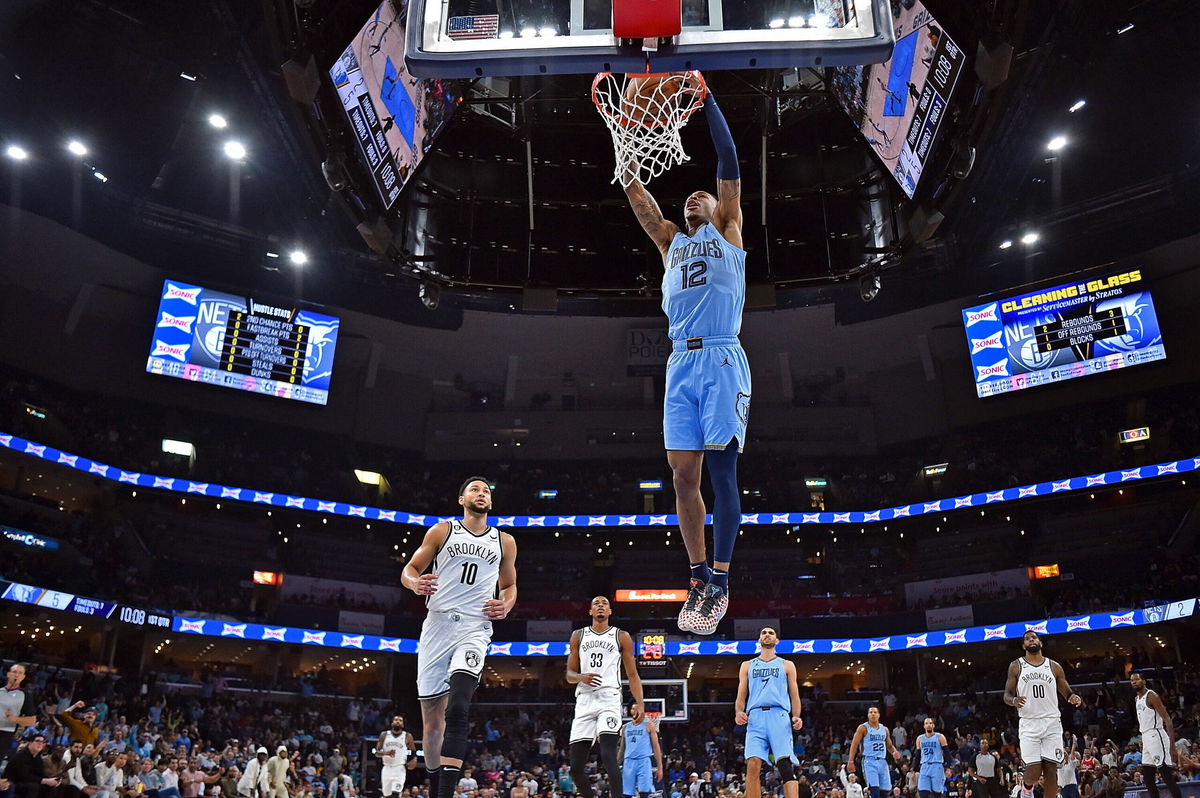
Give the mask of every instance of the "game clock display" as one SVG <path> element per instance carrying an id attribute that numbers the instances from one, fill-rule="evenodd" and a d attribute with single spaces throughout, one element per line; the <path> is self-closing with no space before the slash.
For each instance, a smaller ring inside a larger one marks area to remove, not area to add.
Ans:
<path id="1" fill-rule="evenodd" d="M 1166 355 L 1159 323 L 1150 293 L 1145 287 L 1141 270 L 1135 269 L 1039 290 L 965 309 L 963 313 L 977 395 L 984 397 L 1164 359 Z"/>
<path id="2" fill-rule="evenodd" d="M 323 405 L 327 402 L 340 319 L 306 310 L 280 307 L 249 298 L 219 292 L 171 280 L 164 282 L 147 368 L 147 372 Z"/>

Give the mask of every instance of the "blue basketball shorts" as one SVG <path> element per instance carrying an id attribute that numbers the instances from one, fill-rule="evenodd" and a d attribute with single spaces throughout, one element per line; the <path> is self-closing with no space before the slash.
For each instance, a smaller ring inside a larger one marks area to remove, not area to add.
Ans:
<path id="1" fill-rule="evenodd" d="M 652 792 L 654 788 L 652 758 L 648 757 L 640 757 L 632 758 L 626 757 L 622 769 L 623 795 L 630 796 L 645 792 Z"/>
<path id="2" fill-rule="evenodd" d="M 940 763 L 921 764 L 918 781 L 918 790 L 928 790 L 935 793 L 945 793 L 945 771 L 944 766 Z"/>
<path id="3" fill-rule="evenodd" d="M 751 379 L 748 361 L 740 345 L 734 344 L 671 353 L 667 365 L 664 410 L 664 443 L 667 450 L 701 451 L 706 450 L 723 450 L 736 438 L 739 452 L 744 447 L 751 397 Z"/>
<path id="4" fill-rule="evenodd" d="M 890 790 L 892 786 L 890 770 L 886 759 L 863 759 L 863 775 L 867 786 Z"/>
<path id="5" fill-rule="evenodd" d="M 794 749 L 790 711 L 779 707 L 773 707 L 766 709 L 759 708 L 748 710 L 749 717 L 744 754 L 746 759 L 756 757 L 765 762 L 770 762 L 772 755 L 776 762 L 788 756 L 794 763 L 798 763 Z"/>

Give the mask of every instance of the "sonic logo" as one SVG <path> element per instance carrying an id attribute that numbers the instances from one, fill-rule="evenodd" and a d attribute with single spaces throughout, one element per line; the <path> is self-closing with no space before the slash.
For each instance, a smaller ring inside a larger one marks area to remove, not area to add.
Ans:
<path id="1" fill-rule="evenodd" d="M 927 513 L 932 512 L 936 512 L 940 510 L 942 505 L 941 501 L 930 502 L 924 503 L 924 507 L 923 512 Z"/>
<path id="2" fill-rule="evenodd" d="M 963 496 L 954 498 L 954 508 L 968 507 L 972 505 L 972 496 Z"/>
<path id="3" fill-rule="evenodd" d="M 545 516 L 532 516 L 528 518 L 528 522 L 527 526 L 532 527 L 536 526 L 539 527 L 544 527 L 546 518 Z"/>
<path id="4" fill-rule="evenodd" d="M 572 527 L 576 525 L 576 516 L 573 515 L 569 516 L 558 516 L 557 518 L 556 525 L 560 527 Z"/>
<path id="5" fill-rule="evenodd" d="M 180 362 L 186 362 L 190 345 L 172 345 L 156 340 L 154 348 L 150 357 L 167 357 L 178 360 Z"/>
<path id="6" fill-rule="evenodd" d="M 511 527 L 515 525 L 516 521 L 516 516 L 506 516 L 504 517 L 498 517 L 496 521 L 496 526 L 506 526 Z"/>
<path id="7" fill-rule="evenodd" d="M 1078 619 L 1067 619 L 1067 631 L 1086 630 L 1090 630 L 1090 616 L 1085 616 Z"/>
<path id="8" fill-rule="evenodd" d="M 954 643 L 966 643 L 966 628 L 952 632 L 945 633 L 945 638 L 944 642 L 947 644 Z"/>
<path id="9" fill-rule="evenodd" d="M 652 515 L 650 518 L 650 525 L 666 525 L 667 521 L 667 515 Z"/>
<path id="10" fill-rule="evenodd" d="M 1106 474 L 1096 474 L 1098 475 L 1086 476 L 1086 486 L 1102 485 L 1106 483 Z"/>
<path id="11" fill-rule="evenodd" d="M 303 508 L 305 501 L 304 497 L 287 496 L 285 499 L 285 503 L 287 507 L 296 508 Z"/>
<path id="12" fill-rule="evenodd" d="M 1030 486 L 1018 487 L 1018 497 L 1025 497 L 1037 495 L 1038 487 L 1037 485 L 1028 485 Z"/>
<path id="13" fill-rule="evenodd" d="M 1139 479 L 1141 475 L 1141 468 L 1124 471 L 1122 470 L 1120 480 L 1122 481 L 1126 481 Z"/>
<path id="14" fill-rule="evenodd" d="M 156 326 L 170 328 L 178 329 L 191 336 L 193 324 L 196 320 L 196 316 L 189 316 L 185 317 L 175 316 L 162 311 L 160 319 Z"/>
<path id="15" fill-rule="evenodd" d="M 540 655 L 545 656 L 549 656 L 549 643 L 540 643 L 538 644 L 529 644 L 527 654 L 531 656 L 535 656 Z"/>
<path id="16" fill-rule="evenodd" d="M 287 629 L 285 628 L 274 628 L 264 627 L 262 631 L 262 639 L 267 640 L 284 641 Z"/>
<path id="17" fill-rule="evenodd" d="M 351 516 L 361 517 L 365 518 L 365 514 L 366 510 L 365 506 L 348 506 L 348 515 Z"/>
<path id="18" fill-rule="evenodd" d="M 341 638 L 340 647 L 350 647 L 362 650 L 364 635 L 347 635 L 343 634 Z"/>
<path id="19" fill-rule="evenodd" d="M 107 476 L 110 467 L 100 463 L 93 462 L 89 467 L 89 473 L 100 474 L 98 475 Z"/>
<path id="20" fill-rule="evenodd" d="M 222 486 L 221 489 L 221 498 L 229 498 L 240 499 L 242 495 L 242 489 Z"/>
<path id="21" fill-rule="evenodd" d="M 851 652 L 853 640 L 847 640 L 841 641 L 833 640 L 831 643 L 831 652 Z"/>
<path id="22" fill-rule="evenodd" d="M 680 643 L 679 655 L 691 654 L 699 655 L 700 642 L 695 642 L 693 643 Z"/>
<path id="23" fill-rule="evenodd" d="M 755 513 L 753 514 L 743 514 L 742 517 L 741 523 L 750 525 L 755 524 L 759 524 L 759 514 Z"/>
<path id="24" fill-rule="evenodd" d="M 735 640 L 734 642 L 728 642 L 724 643 L 720 642 L 717 643 L 717 654 L 733 653 L 737 653 L 738 644 Z"/>
<path id="25" fill-rule="evenodd" d="M 1070 490 L 1070 480 L 1056 481 L 1052 483 L 1052 492 L 1056 492 Z"/>
<path id="26" fill-rule="evenodd" d="M 167 281 L 164 288 L 163 300 L 171 299 L 183 301 L 194 306 L 197 305 L 198 300 L 203 289 L 195 286 L 180 285 Z"/>
<path id="27" fill-rule="evenodd" d="M 890 650 L 890 645 L 891 637 L 880 640 L 870 640 L 869 651 Z"/>
<path id="28" fill-rule="evenodd" d="M 400 639 L 381 639 L 379 642 L 379 650 L 384 651 L 390 651 L 399 653 L 401 641 Z"/>
<path id="29" fill-rule="evenodd" d="M 848 523 L 850 520 L 850 513 L 834 513 L 833 519 L 834 523 Z"/>
<path id="30" fill-rule="evenodd" d="M 243 638 L 244 640 L 247 624 L 234 624 L 224 623 L 222 626 L 221 636 L 227 636 Z"/>
<path id="31" fill-rule="evenodd" d="M 380 510 L 378 514 L 378 519 L 381 521 L 395 522 L 397 511 L 391 510 Z"/>
<path id="32" fill-rule="evenodd" d="M 986 338 L 978 339 L 971 339 L 971 354 L 974 355 L 986 349 L 1003 349 L 1002 332 L 998 332 L 993 335 Z"/>
<path id="33" fill-rule="evenodd" d="M 153 487 L 158 488 L 173 489 L 175 480 L 172 478 L 159 477 L 154 477 L 153 482 Z"/>
<path id="34" fill-rule="evenodd" d="M 1121 614 L 1110 614 L 1110 627 L 1125 626 L 1132 626 L 1136 625 L 1134 619 L 1134 611 Z"/>
<path id="35" fill-rule="evenodd" d="M 587 526 L 604 526 L 606 522 L 606 516 L 589 516 Z"/>
<path id="36" fill-rule="evenodd" d="M 813 640 L 809 640 L 805 641 L 795 641 L 793 645 L 793 649 L 792 653 L 814 653 L 815 641 Z"/>
<path id="37" fill-rule="evenodd" d="M 324 645 L 325 643 L 326 632 L 303 631 L 302 636 L 302 644 L 309 644 Z"/>
<path id="38" fill-rule="evenodd" d="M 904 506 L 896 507 L 893 511 L 893 517 L 906 517 L 911 515 L 912 505 L 906 505 Z"/>
<path id="39" fill-rule="evenodd" d="M 424 525 L 426 516 L 424 515 L 419 515 L 409 514 L 407 523 L 415 525 Z"/>
<path id="40" fill-rule="evenodd" d="M 1174 462 L 1170 463 L 1157 465 L 1157 473 L 1158 475 L 1178 473 L 1178 462 Z"/>
<path id="41" fill-rule="evenodd" d="M 882 512 L 877 510 L 875 511 L 865 513 L 863 520 L 865 522 L 872 522 L 880 520 L 880 513 Z"/>
<path id="42" fill-rule="evenodd" d="M 1007 358 L 989 366 L 976 367 L 977 373 L 977 380 L 985 380 L 1000 377 L 1006 377 L 1010 376 L 1009 369 L 1009 361 Z"/>
<path id="43" fill-rule="evenodd" d="M 189 482 L 187 489 L 187 493 L 206 494 L 209 487 L 209 483 L 201 483 Z"/>
<path id="44" fill-rule="evenodd" d="M 117 481 L 132 484 L 137 484 L 140 474 L 121 471 Z"/>
<path id="45" fill-rule="evenodd" d="M 204 633 L 204 620 L 198 620 L 194 621 L 180 619 L 179 632 L 192 633 Z"/>
<path id="46" fill-rule="evenodd" d="M 990 503 L 1004 500 L 1004 492 L 1002 491 L 990 492 L 986 494 L 986 499 L 985 503 Z"/>
<path id="47" fill-rule="evenodd" d="M 917 647 L 927 647 L 927 643 L 928 633 L 923 633 L 919 635 L 906 636 L 906 649 Z"/>
<path id="48" fill-rule="evenodd" d="M 1041 621 L 1034 623 L 1025 623 L 1025 632 L 1033 631 L 1039 634 L 1047 634 L 1048 621 Z"/>
<path id="49" fill-rule="evenodd" d="M 820 514 L 816 513 L 802 513 L 802 523 L 820 523 Z"/>
<path id="50" fill-rule="evenodd" d="M 964 312 L 965 320 L 965 326 L 970 327 L 977 323 L 987 321 L 998 322 L 998 303 L 992 303 L 992 304 L 974 309 L 971 309 Z"/>
<path id="51" fill-rule="evenodd" d="M 489 651 L 489 655 L 502 656 L 511 656 L 511 643 L 504 643 L 502 644 L 491 644 Z"/>
<path id="52" fill-rule="evenodd" d="M 57 462 L 60 464 L 65 464 L 72 467 L 76 466 L 78 456 L 74 455 L 68 455 L 65 453 L 60 453 Z"/>
<path id="53" fill-rule="evenodd" d="M 984 640 L 1003 639 L 1006 637 L 1007 626 L 1001 626 L 994 628 L 985 628 Z"/>
<path id="54" fill-rule="evenodd" d="M 618 526 L 623 526 L 627 525 L 632 526 L 636 525 L 636 516 L 619 516 L 618 522 Z"/>
<path id="55" fill-rule="evenodd" d="M 785 524 L 789 523 L 790 514 L 785 513 L 781 514 L 772 514 L 771 524 Z"/>

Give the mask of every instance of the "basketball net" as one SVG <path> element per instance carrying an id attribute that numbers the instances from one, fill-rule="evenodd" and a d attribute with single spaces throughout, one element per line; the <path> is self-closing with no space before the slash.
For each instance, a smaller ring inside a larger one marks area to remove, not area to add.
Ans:
<path id="1" fill-rule="evenodd" d="M 685 73 L 646 75 L 599 72 L 593 83 L 592 98 L 612 137 L 616 159 L 613 182 L 627 187 L 636 180 L 644 185 L 674 166 L 689 160 L 682 143 L 680 132 L 691 116 L 699 110 L 707 94 L 706 84 L 699 70 Z"/>

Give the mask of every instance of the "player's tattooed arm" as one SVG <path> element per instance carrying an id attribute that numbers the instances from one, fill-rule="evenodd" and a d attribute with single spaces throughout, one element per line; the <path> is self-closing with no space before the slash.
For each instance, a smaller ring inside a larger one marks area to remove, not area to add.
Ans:
<path id="1" fill-rule="evenodd" d="M 440 522 L 428 530 L 421 544 L 409 559 L 402 572 L 401 581 L 403 586 L 419 595 L 429 596 L 437 592 L 437 575 L 423 573 L 430 565 L 449 534 L 450 526 L 449 522 Z"/>
<path id="2" fill-rule="evenodd" d="M 742 231 L 743 217 L 741 203 L 741 179 L 732 180 L 718 179 L 717 206 L 713 220 L 714 224 L 729 243 L 739 248 L 743 247 Z"/>
<path id="3" fill-rule="evenodd" d="M 643 229 L 657 247 L 664 258 L 675 235 L 680 230 L 675 224 L 665 219 L 656 201 L 639 181 L 634 180 L 624 189 L 632 209 Z"/>
<path id="4" fill-rule="evenodd" d="M 1082 698 L 1072 690 L 1063 669 L 1059 663 L 1052 661 L 1051 666 L 1052 672 L 1056 678 L 1059 693 L 1073 706 L 1077 707 L 1082 704 Z"/>
<path id="5" fill-rule="evenodd" d="M 1020 671 L 1020 666 L 1018 661 L 1014 660 L 1009 667 L 1003 700 L 1008 705 L 1019 708 L 1025 703 L 1025 698 L 1021 696 L 1016 696 L 1017 683 Z"/>

